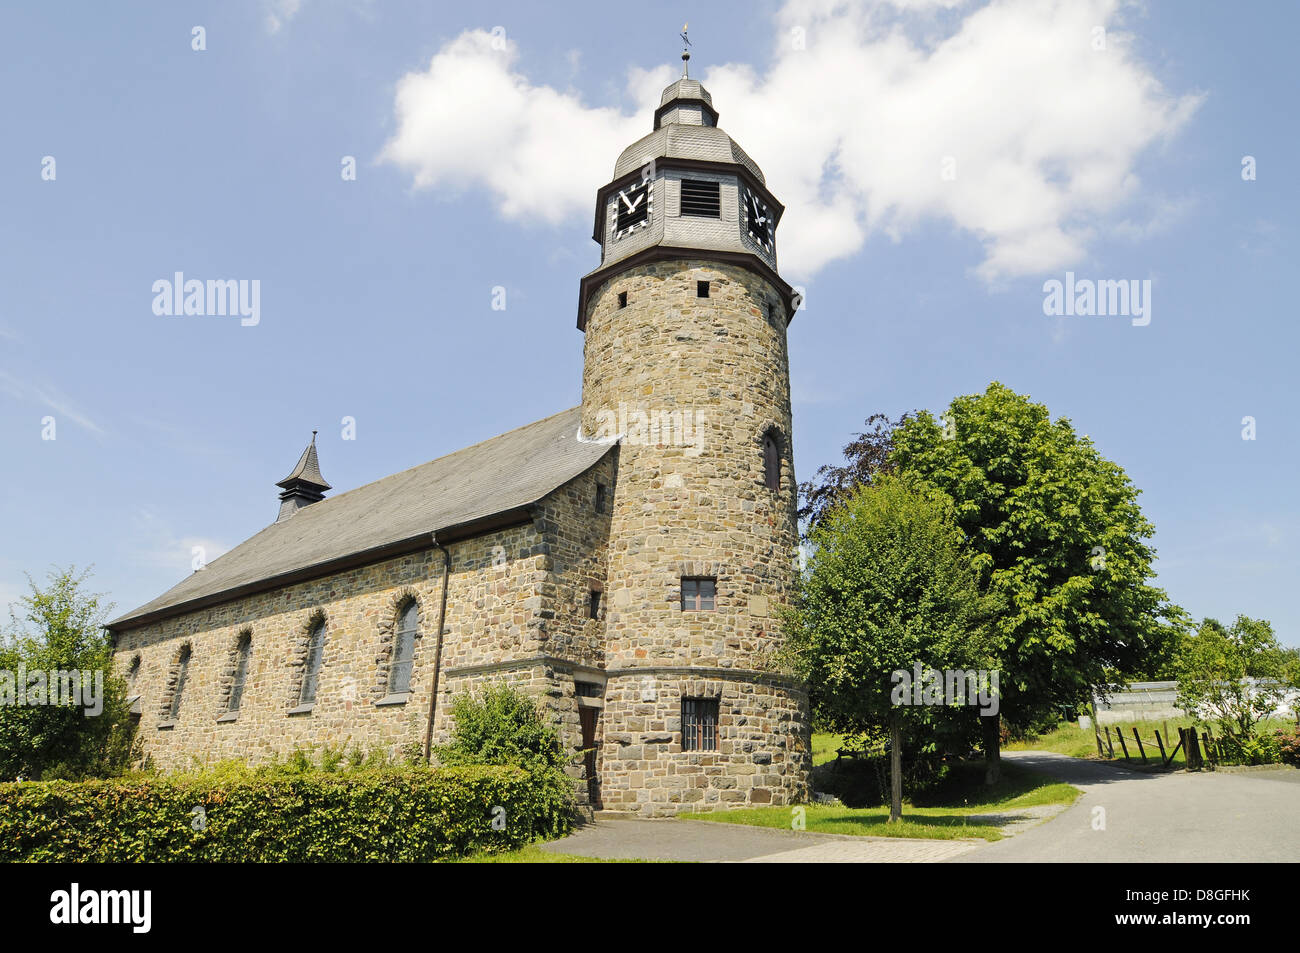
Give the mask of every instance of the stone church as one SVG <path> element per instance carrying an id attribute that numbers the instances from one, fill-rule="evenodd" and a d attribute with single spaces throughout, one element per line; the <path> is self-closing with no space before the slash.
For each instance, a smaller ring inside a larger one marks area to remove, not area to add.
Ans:
<path id="1" fill-rule="evenodd" d="M 562 733 L 580 803 L 639 816 L 806 800 L 811 770 L 808 700 L 802 685 L 780 673 L 772 658 L 782 642 L 777 609 L 789 596 L 797 540 L 787 333 L 799 301 L 777 270 L 775 231 L 783 211 L 755 162 L 721 128 L 709 92 L 685 73 L 663 92 L 650 133 L 625 149 L 596 198 L 593 237 L 601 247 L 600 265 L 580 280 L 576 326 L 585 335 L 582 405 L 330 498 L 313 439 L 280 487 L 278 519 L 156 599 L 110 622 L 119 669 L 129 683 L 145 751 L 163 768 L 234 758 L 254 761 L 327 745 L 423 753 L 447 735 L 452 698 L 496 682 L 511 683 L 536 696 Z"/>

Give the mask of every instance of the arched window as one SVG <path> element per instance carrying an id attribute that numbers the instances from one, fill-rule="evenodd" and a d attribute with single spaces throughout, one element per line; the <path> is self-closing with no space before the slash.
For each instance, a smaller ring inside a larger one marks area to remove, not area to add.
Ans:
<path id="1" fill-rule="evenodd" d="M 308 647 L 299 699 L 299 706 L 307 706 L 315 703 L 323 660 L 323 651 L 325 635 L 325 623 L 322 618 L 314 624 L 309 635 Z"/>
<path id="2" fill-rule="evenodd" d="M 240 636 L 237 644 L 234 673 L 231 685 L 227 708 L 227 712 L 237 712 L 240 708 L 246 680 L 249 660 L 251 653 L 251 633 L 245 632 Z"/>
<path id="3" fill-rule="evenodd" d="M 129 696 L 136 694 L 136 689 L 142 664 L 142 660 L 140 655 L 136 654 L 132 659 L 128 669 L 127 680 L 127 691 Z"/>
<path id="4" fill-rule="evenodd" d="M 781 481 L 781 461 L 782 451 L 780 438 L 774 431 L 770 430 L 764 434 L 763 446 L 764 481 L 767 488 L 775 492 L 780 491 Z"/>
<path id="5" fill-rule="evenodd" d="M 402 610 L 395 630 L 389 676 L 388 694 L 399 694 L 409 692 L 412 675 L 413 659 L 418 626 L 418 606 L 413 600 Z"/>
<path id="6" fill-rule="evenodd" d="M 188 668 L 192 653 L 191 645 L 185 644 L 181 649 L 177 657 L 175 682 L 169 712 L 170 718 L 173 722 L 177 719 L 187 678 Z"/>

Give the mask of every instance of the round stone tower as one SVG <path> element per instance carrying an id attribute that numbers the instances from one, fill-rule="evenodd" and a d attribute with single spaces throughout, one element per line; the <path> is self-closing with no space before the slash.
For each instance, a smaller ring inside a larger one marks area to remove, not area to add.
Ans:
<path id="1" fill-rule="evenodd" d="M 594 238 L 602 247 L 601 265 L 582 280 L 577 326 L 585 332 L 582 417 L 584 439 L 619 439 L 618 468 L 611 503 L 609 558 L 604 592 L 606 681 L 598 768 L 602 808 L 651 815 L 738 805 L 787 804 L 807 798 L 811 763 L 807 701 L 802 686 L 781 674 L 774 657 L 782 642 L 778 608 L 790 595 L 797 538 L 787 334 L 798 301 L 777 272 L 775 233 L 783 208 L 769 192 L 759 166 L 720 128 L 708 91 L 685 76 L 664 91 L 651 133 L 625 150 L 597 198 Z"/>

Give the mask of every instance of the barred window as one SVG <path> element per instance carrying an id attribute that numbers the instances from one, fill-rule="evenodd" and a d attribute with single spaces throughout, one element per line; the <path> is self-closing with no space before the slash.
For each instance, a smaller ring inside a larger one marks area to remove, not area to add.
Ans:
<path id="1" fill-rule="evenodd" d="M 712 577 L 700 577 L 696 578 L 686 577 L 681 580 L 681 611 L 710 611 L 715 609 L 716 598 L 716 579 Z"/>
<path id="2" fill-rule="evenodd" d="M 688 180 L 681 181 L 681 215 L 720 218 L 720 184 L 714 181 Z"/>
<path id="3" fill-rule="evenodd" d="M 300 706 L 310 705 L 315 703 L 323 660 L 323 651 L 325 636 L 325 623 L 322 619 L 311 630 L 299 699 Z"/>
<path id="4" fill-rule="evenodd" d="M 692 751 L 717 750 L 719 709 L 719 699 L 685 698 L 682 702 L 682 751 Z"/>
<path id="5" fill-rule="evenodd" d="M 415 643 L 418 630 L 418 606 L 413 600 L 402 610 L 394 636 L 392 658 L 390 666 L 388 690 L 390 694 L 398 694 L 410 691 Z"/>
<path id="6" fill-rule="evenodd" d="M 177 659 L 176 678 L 169 711 L 170 719 L 174 721 L 177 719 L 187 678 L 188 668 L 192 653 L 191 647 L 187 644 L 182 647 Z"/>
<path id="7" fill-rule="evenodd" d="M 251 652 L 251 633 L 243 633 L 239 639 L 236 650 L 236 663 L 227 706 L 227 712 L 235 712 L 239 711 L 246 681 L 248 665 Z"/>

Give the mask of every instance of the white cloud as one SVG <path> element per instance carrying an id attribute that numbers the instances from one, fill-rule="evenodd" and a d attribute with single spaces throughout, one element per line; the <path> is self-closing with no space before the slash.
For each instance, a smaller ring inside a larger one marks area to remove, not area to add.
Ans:
<path id="1" fill-rule="evenodd" d="M 132 537 L 126 545 L 132 563 L 174 571 L 178 574 L 193 571 L 194 560 L 199 557 L 208 564 L 228 551 L 229 547 L 217 539 L 192 535 L 178 535 L 154 510 L 143 508 L 137 511 Z"/>
<path id="2" fill-rule="evenodd" d="M 295 17 L 301 8 L 302 0 L 266 0 L 265 4 L 267 9 L 266 23 L 268 32 L 275 33 Z"/>
<path id="3" fill-rule="evenodd" d="M 967 11 L 964 0 L 788 0 L 775 20 L 776 49 L 765 73 L 743 63 L 710 68 L 702 78 L 722 115 L 721 125 L 762 165 L 772 189 L 788 208 L 779 233 L 782 271 L 803 279 L 835 259 L 853 255 L 873 232 L 901 240 L 925 221 L 947 222 L 978 238 L 985 252 L 977 271 L 986 280 L 1053 270 L 1081 261 L 1097 232 L 1119 218 L 1130 235 L 1145 226 L 1121 213 L 1138 191 L 1137 160 L 1151 145 L 1169 141 L 1193 114 L 1202 97 L 1166 94 L 1120 28 L 1118 0 L 998 0 Z M 381 155 L 410 172 L 416 188 L 487 188 L 505 217 L 554 223 L 590 216 L 596 187 L 609 179 L 618 153 L 650 130 L 649 116 L 660 89 L 674 78 L 673 68 L 629 71 L 627 89 L 637 108 L 631 117 L 612 107 L 586 107 L 576 95 L 533 83 L 514 70 L 515 48 L 494 49 L 491 34 L 472 30 L 445 45 L 425 71 L 407 74 L 397 85 L 397 131 Z M 940 171 L 947 156 L 955 165 L 956 179 L 946 181 Z M 1106 27 L 1105 50 L 1094 49 L 1095 26 Z"/>
<path id="4" fill-rule="evenodd" d="M 105 436 L 105 431 L 92 420 L 77 409 L 65 395 L 51 385 L 43 385 L 19 379 L 0 370 L 0 390 L 19 400 L 34 402 L 54 411 L 56 415 L 56 425 L 60 422 L 59 418 L 66 418 L 99 437 Z"/>

